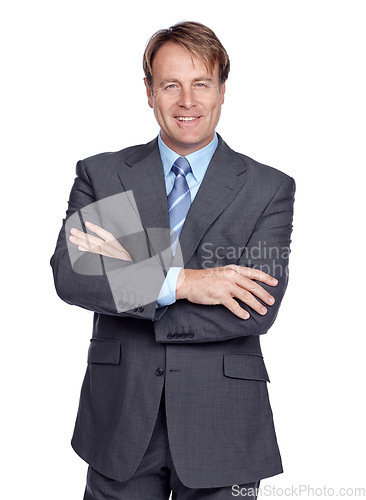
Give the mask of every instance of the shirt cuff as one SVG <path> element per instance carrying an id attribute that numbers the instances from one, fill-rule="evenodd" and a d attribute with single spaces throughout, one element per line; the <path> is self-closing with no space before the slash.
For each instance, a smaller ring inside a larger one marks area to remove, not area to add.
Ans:
<path id="1" fill-rule="evenodd" d="M 179 273 L 183 267 L 171 267 L 168 272 L 159 294 L 156 307 L 159 308 L 172 304 L 176 301 L 176 286 Z"/>

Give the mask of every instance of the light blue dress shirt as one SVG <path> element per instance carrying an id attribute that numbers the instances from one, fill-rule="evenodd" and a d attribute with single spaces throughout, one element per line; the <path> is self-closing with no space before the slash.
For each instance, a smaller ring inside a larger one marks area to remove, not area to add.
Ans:
<path id="1" fill-rule="evenodd" d="M 192 203 L 201 184 L 210 162 L 216 150 L 218 143 L 217 133 L 215 133 L 214 139 L 205 147 L 184 157 L 189 161 L 191 168 L 191 172 L 189 172 L 186 178 L 191 194 L 191 201 Z M 159 133 L 158 144 L 164 172 L 167 196 L 168 196 L 173 187 L 176 175 L 170 170 L 175 161 L 180 155 L 172 150 L 164 143 Z M 168 272 L 165 280 L 161 289 L 157 303 L 157 307 L 163 307 L 176 302 L 176 284 L 181 267 L 171 267 Z"/>

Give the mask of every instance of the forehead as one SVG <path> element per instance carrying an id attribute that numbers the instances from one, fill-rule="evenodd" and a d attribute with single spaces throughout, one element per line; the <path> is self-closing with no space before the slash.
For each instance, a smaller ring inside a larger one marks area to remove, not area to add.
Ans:
<path id="1" fill-rule="evenodd" d="M 152 62 L 152 75 L 158 77 L 167 73 L 186 74 L 199 74 L 203 76 L 214 76 L 217 71 L 218 75 L 218 66 L 217 62 L 214 66 L 206 64 L 202 58 L 198 57 L 191 53 L 185 48 L 178 44 L 173 42 L 167 42 L 159 48 Z"/>

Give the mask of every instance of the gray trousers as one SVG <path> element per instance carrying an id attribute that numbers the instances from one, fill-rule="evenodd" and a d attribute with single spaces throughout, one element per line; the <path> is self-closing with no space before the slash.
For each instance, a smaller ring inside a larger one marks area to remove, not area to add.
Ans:
<path id="1" fill-rule="evenodd" d="M 192 489 L 183 485 L 178 476 L 175 469 L 169 447 L 166 423 L 164 389 L 155 426 L 149 445 L 136 471 L 130 479 L 123 482 L 117 481 L 102 475 L 89 466 L 87 474 L 87 483 L 83 500 L 169 500 L 171 494 L 173 500 L 229 500 L 236 497 L 248 500 L 256 500 L 256 495 L 245 495 L 245 490 L 249 493 L 254 492 L 259 486 L 259 481 L 240 486 L 240 497 L 232 495 L 232 486 L 214 488 Z"/>

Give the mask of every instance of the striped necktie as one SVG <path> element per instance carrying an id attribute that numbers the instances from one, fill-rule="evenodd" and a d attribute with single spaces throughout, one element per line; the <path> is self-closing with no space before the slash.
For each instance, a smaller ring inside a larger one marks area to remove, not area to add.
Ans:
<path id="1" fill-rule="evenodd" d="M 171 170 L 173 171 L 176 176 L 174 184 L 172 189 L 168 196 L 168 202 L 170 226 L 171 231 L 170 236 L 171 246 L 173 254 L 175 253 L 181 231 L 191 204 L 191 196 L 189 187 L 185 176 L 191 171 L 191 167 L 187 159 L 183 157 L 179 157 L 174 163 Z"/>

